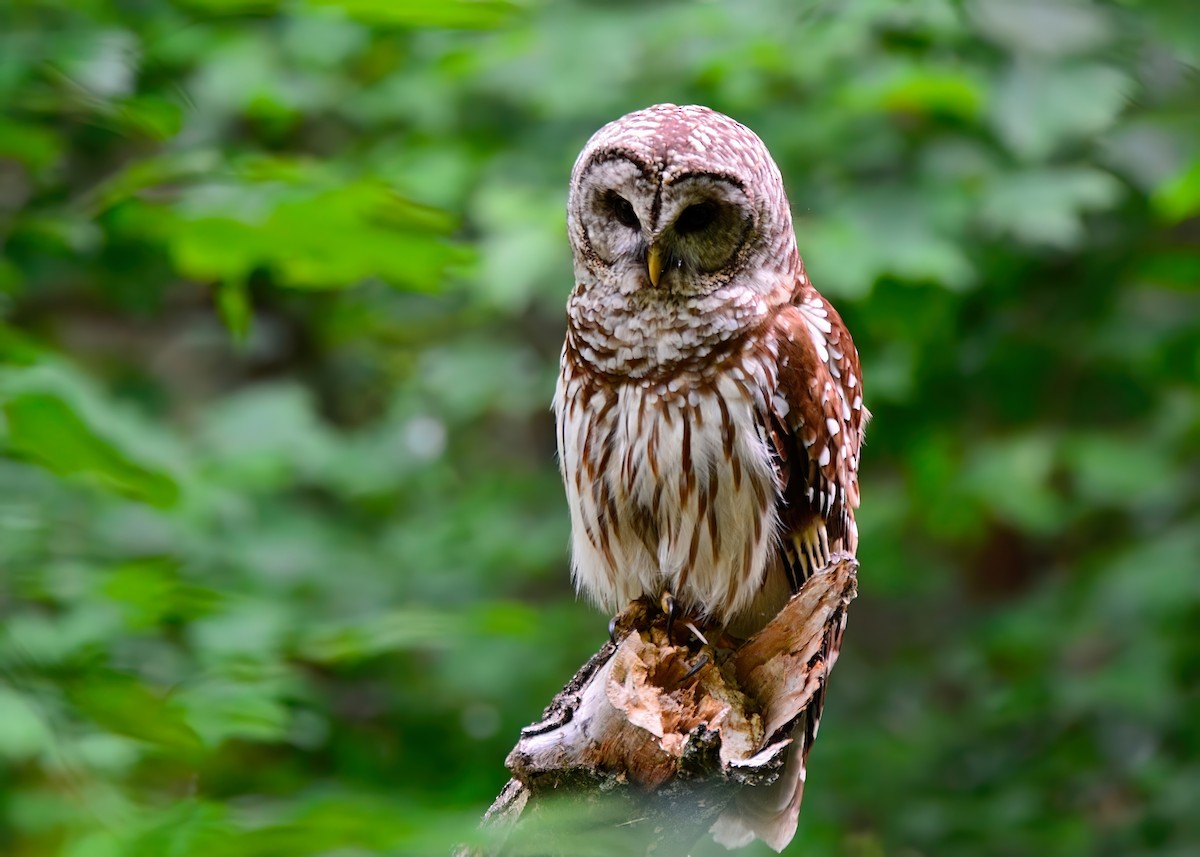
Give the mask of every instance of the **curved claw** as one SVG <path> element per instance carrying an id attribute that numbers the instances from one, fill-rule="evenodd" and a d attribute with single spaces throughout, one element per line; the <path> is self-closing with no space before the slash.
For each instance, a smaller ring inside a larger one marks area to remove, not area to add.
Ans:
<path id="1" fill-rule="evenodd" d="M 614 644 L 618 643 L 616 638 L 618 616 L 613 616 L 608 623 L 608 632 L 610 641 Z"/>
<path id="2" fill-rule="evenodd" d="M 672 593 L 668 591 L 664 591 L 661 596 L 660 605 L 666 616 L 666 636 L 669 644 L 671 638 L 673 625 L 679 614 L 679 610 L 678 603 Z"/>
<path id="3" fill-rule="evenodd" d="M 708 652 L 702 652 L 695 663 L 688 670 L 680 681 L 683 682 L 688 680 L 706 666 L 710 660 Z"/>

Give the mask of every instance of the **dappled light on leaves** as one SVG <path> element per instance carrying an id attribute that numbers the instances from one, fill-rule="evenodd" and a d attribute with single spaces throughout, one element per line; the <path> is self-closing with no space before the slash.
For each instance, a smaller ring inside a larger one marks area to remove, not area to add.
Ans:
<path id="1" fill-rule="evenodd" d="M 191 0 L 130 3 L 33 0 L 0 10 L 0 783 L 0 854 L 77 857 L 438 854 L 465 840 L 507 776 L 501 764 L 519 731 L 605 637 L 606 618 L 575 598 L 568 579 L 566 506 L 556 469 L 551 400 L 572 274 L 563 198 L 574 154 L 599 124 L 654 102 L 704 103 L 754 127 L 780 164 L 807 273 L 844 316 L 862 356 L 865 402 L 876 415 L 862 456 L 859 595 L 813 753 L 795 854 L 1187 854 L 1197 851 L 1200 497 L 1195 468 L 1200 442 L 1200 131 L 1200 23 L 1194 3 L 1090 3 L 1032 0 L 674 3 Z M 584 845 L 614 854 L 592 829 Z"/>

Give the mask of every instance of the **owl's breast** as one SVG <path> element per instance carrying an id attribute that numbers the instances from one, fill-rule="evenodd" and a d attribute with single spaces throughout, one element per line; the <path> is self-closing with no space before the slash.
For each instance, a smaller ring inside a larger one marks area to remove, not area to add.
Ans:
<path id="1" fill-rule="evenodd" d="M 572 517 L 572 565 L 577 585 L 605 609 L 615 613 L 636 597 L 670 591 L 690 610 L 726 620 L 746 609 L 759 593 L 775 545 L 777 518 L 777 474 L 761 419 L 776 383 L 769 358 L 748 347 L 704 373 L 680 373 L 662 380 L 613 379 L 592 373 L 587 365 L 574 359 L 567 345 L 555 400 L 560 461 Z"/>
<path id="2" fill-rule="evenodd" d="M 652 387 L 671 382 L 688 386 L 712 373 L 712 369 L 742 351 L 742 347 L 787 298 L 782 291 L 767 300 L 741 282 L 702 295 L 686 296 L 663 290 L 641 289 L 631 294 L 586 285 L 578 285 L 567 304 L 570 331 L 567 348 L 575 351 L 581 363 L 605 375 L 652 383 Z"/>

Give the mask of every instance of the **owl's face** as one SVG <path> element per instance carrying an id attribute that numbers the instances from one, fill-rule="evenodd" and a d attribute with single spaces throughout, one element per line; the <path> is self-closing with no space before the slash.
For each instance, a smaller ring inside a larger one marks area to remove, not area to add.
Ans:
<path id="1" fill-rule="evenodd" d="M 583 290 L 650 301 L 709 295 L 732 286 L 762 294 L 775 289 L 782 275 L 799 265 L 790 215 L 778 169 L 761 140 L 747 128 L 708 108 L 659 105 L 628 115 L 602 128 L 587 144 L 575 165 L 568 205 L 568 220 L 578 282 Z"/>

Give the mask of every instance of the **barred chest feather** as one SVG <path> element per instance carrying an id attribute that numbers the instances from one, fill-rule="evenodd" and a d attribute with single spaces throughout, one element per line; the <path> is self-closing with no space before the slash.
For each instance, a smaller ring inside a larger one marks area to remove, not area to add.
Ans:
<path id="1" fill-rule="evenodd" d="M 572 566 L 577 585 L 605 610 L 614 613 L 638 596 L 670 590 L 688 610 L 709 615 L 724 624 L 761 621 L 773 614 L 789 594 L 782 574 L 772 573 L 778 543 L 777 499 L 780 488 L 763 418 L 777 385 L 775 342 L 752 339 L 700 371 L 681 370 L 661 380 L 599 375 L 578 357 L 568 336 L 555 398 L 560 457 L 572 518 Z"/>

